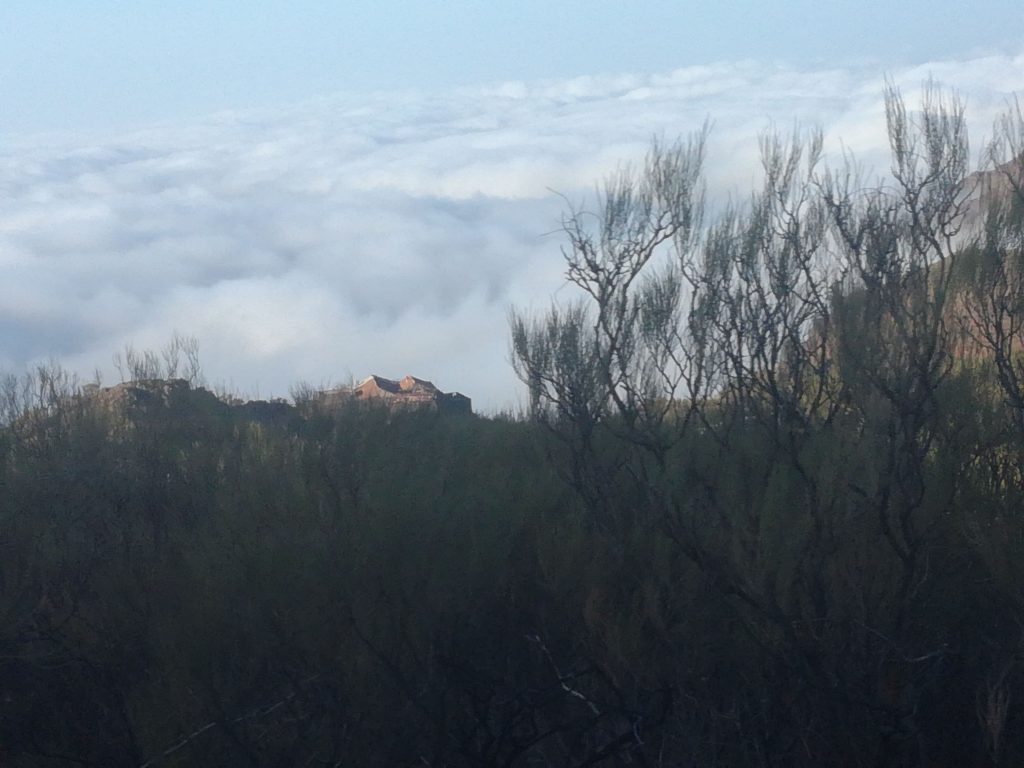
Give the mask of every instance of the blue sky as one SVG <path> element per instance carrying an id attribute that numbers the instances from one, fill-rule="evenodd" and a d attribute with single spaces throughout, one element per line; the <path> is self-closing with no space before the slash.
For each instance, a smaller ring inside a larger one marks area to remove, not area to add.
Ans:
<path id="1" fill-rule="evenodd" d="M 577 0 L 326 0 L 6 0 L 0 3 L 0 133 L 35 131 L 100 131 L 228 109 L 261 106 L 346 91 L 440 88 L 507 80 L 532 80 L 627 72 L 652 72 L 699 64 L 749 59 L 809 68 L 869 62 L 890 67 L 931 60 L 1017 52 L 1024 39 L 1024 4 L 1014 0 L 949 1 L 925 0 L 793 0 L 771 3 L 760 0 L 705 0 L 701 2 Z"/>
<path id="2" fill-rule="evenodd" d="M 931 76 L 965 96 L 975 153 L 1007 99 L 1024 94 L 1024 4 L 790 2 L 779 9 L 761 3 L 577 2 L 376 2 L 356 3 L 106 0 L 1 0 L 0 5 L 0 348 L 0 373 L 55 359 L 87 379 L 97 370 L 114 380 L 112 355 L 126 345 L 157 350 L 176 332 L 198 338 L 207 379 L 243 395 L 281 396 L 297 381 L 328 385 L 375 373 L 391 377 L 413 374 L 468 393 L 483 410 L 514 406 L 522 394 L 508 362 L 508 307 L 542 308 L 573 295 L 565 286 L 557 230 L 563 202 L 552 189 L 580 203 L 621 163 L 639 159 L 655 134 L 674 138 L 713 120 L 706 175 L 711 199 L 745 194 L 756 177 L 758 135 L 772 126 L 822 125 L 833 157 L 841 143 L 869 167 L 884 170 L 887 158 L 881 94 L 886 77 L 904 89 L 911 104 L 922 82 Z"/>

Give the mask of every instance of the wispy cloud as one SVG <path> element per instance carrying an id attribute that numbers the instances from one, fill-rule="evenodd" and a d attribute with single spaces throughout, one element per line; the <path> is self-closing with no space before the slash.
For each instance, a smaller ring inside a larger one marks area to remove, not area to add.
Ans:
<path id="1" fill-rule="evenodd" d="M 579 200 L 617 164 L 640 156 L 654 135 L 674 137 L 713 121 L 707 173 L 712 195 L 744 191 L 756 174 L 757 134 L 768 128 L 817 123 L 870 164 L 884 170 L 886 146 L 882 123 L 883 72 L 849 68 L 810 71 L 742 62 L 689 68 L 667 73 L 500 85 L 443 92 L 341 96 L 271 110 L 219 114 L 192 124 L 163 126 L 85 147 L 21 136 L 0 149 L 0 364 L 12 369 L 55 356 L 77 371 L 110 370 L 111 354 L 126 343 L 159 348 L 175 330 L 199 337 L 207 375 L 249 393 L 284 394 L 296 379 L 324 382 L 374 372 L 395 376 L 410 372 L 467 392 L 486 408 L 514 402 L 518 391 L 507 362 L 506 313 L 510 303 L 542 307 L 562 284 L 556 230 L 562 204 L 552 189 Z M 1014 89 L 1024 82 L 1024 56 L 935 62 L 887 74 L 911 93 L 930 75 L 966 96 L 977 143 Z"/>

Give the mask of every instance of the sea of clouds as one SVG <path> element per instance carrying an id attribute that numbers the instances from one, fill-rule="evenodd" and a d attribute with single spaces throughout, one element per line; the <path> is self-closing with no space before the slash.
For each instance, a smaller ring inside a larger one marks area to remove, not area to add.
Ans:
<path id="1" fill-rule="evenodd" d="M 757 137 L 767 129 L 822 125 L 834 153 L 844 148 L 881 173 L 888 166 L 882 100 L 885 77 L 904 89 L 910 102 L 928 76 L 957 90 L 966 100 L 976 155 L 997 114 L 1024 84 L 1024 55 L 932 62 L 888 72 L 871 67 L 804 70 L 746 62 L 691 67 L 666 73 L 520 83 L 448 91 L 339 95 L 273 109 L 215 114 L 204 120 L 164 125 L 87 143 L 70 136 L 9 136 L 0 143 L 0 368 L 11 372 L 52 359 L 88 378 L 98 369 L 108 383 L 116 379 L 111 356 L 126 345 L 158 350 L 176 333 L 197 337 L 207 380 L 247 396 L 286 396 L 293 383 L 333 384 L 374 373 L 397 378 L 408 372 L 470 395 L 479 410 L 515 407 L 523 397 L 509 364 L 507 321 L 509 306 L 539 310 L 573 294 L 563 283 L 558 227 L 565 200 L 592 200 L 597 181 L 624 162 L 639 159 L 654 136 L 672 139 L 712 122 L 706 174 L 711 199 L 745 195 L 757 177 Z"/>

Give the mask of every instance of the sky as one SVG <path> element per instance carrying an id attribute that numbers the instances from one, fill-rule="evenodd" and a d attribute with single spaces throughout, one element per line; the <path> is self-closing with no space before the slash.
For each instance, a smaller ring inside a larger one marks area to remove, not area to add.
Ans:
<path id="1" fill-rule="evenodd" d="M 928 76 L 957 89 L 966 100 L 976 150 L 1006 100 L 1024 89 L 1024 5 L 996 0 L 981 3 L 801 2 L 556 2 L 280 2 L 104 0 L 5 0 L 0 7 L 0 324 L 0 370 L 16 371 L 53 358 L 86 377 L 96 370 L 115 380 L 111 356 L 125 345 L 159 349 L 175 332 L 197 337 L 208 380 L 247 396 L 284 396 L 296 381 L 327 385 L 374 373 L 397 378 L 408 372 L 470 395 L 484 411 L 515 406 L 523 401 L 508 362 L 507 317 L 510 306 L 536 310 L 566 298 L 556 230 L 566 197 L 584 201 L 601 177 L 642 154 L 653 136 L 681 136 L 712 120 L 707 176 L 713 196 L 745 193 L 756 175 L 758 135 L 770 126 L 822 125 L 834 150 L 844 146 L 869 164 L 886 165 L 881 99 L 886 76 L 912 94 Z"/>
<path id="2" fill-rule="evenodd" d="M 530 80 L 670 70 L 686 66 L 752 59 L 764 63 L 816 68 L 855 63 L 896 66 L 943 58 L 1019 52 L 1024 26 L 1024 5 L 1014 0 L 900 0 L 786 0 L 770 3 L 759 0 L 633 0 L 627 3 L 604 0 L 288 0 L 3 0 L 0 9 L 0 134 L 12 131 L 100 131 L 228 109 L 252 108 L 348 91 L 433 89 L 509 80 Z"/>

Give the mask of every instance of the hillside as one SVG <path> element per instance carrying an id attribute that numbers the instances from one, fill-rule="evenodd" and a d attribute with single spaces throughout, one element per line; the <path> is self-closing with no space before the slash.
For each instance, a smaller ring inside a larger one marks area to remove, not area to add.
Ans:
<path id="1" fill-rule="evenodd" d="M 898 187 L 863 188 L 851 173 L 817 174 L 815 141 L 763 141 L 765 184 L 746 205 L 701 229 L 703 134 L 673 146 L 654 145 L 641 170 L 615 177 L 594 213 L 570 210 L 563 223 L 569 299 L 541 314 L 511 313 L 512 364 L 532 396 L 528 415 L 486 419 L 440 407 L 443 393 L 424 379 L 371 377 L 344 391 L 298 388 L 295 402 L 244 402 L 203 389 L 195 346 L 177 337 L 164 353 L 125 354 L 128 383 L 83 388 L 56 366 L 2 380 L 0 405 L 0 764 L 14 766 L 435 766 L 439 768 L 646 766 L 897 768 L 1024 765 L 1024 241 L 1016 208 L 990 202 L 977 238 L 959 239 L 964 186 L 969 176 L 956 103 L 929 101 L 912 121 L 895 91 L 887 99 Z"/>

